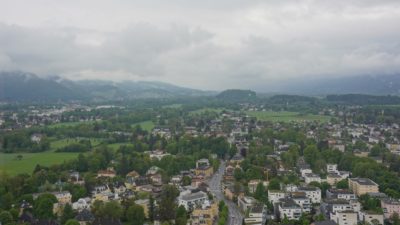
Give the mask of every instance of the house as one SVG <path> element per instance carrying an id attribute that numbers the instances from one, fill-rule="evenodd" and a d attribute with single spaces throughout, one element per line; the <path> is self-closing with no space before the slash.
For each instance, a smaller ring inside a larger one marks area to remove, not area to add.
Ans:
<path id="1" fill-rule="evenodd" d="M 211 177 L 213 174 L 213 168 L 210 164 L 208 159 L 201 159 L 196 162 L 196 164 L 195 175 L 198 176 L 202 175 L 203 176 L 207 178 L 207 177 Z"/>
<path id="2" fill-rule="evenodd" d="M 172 154 L 166 153 L 162 150 L 156 150 L 152 151 L 147 151 L 144 153 L 149 154 L 150 159 L 153 159 L 151 160 L 155 159 L 160 160 L 166 156 L 170 156 Z"/>
<path id="3" fill-rule="evenodd" d="M 344 211 L 354 210 L 353 209 L 353 208 L 349 201 L 342 199 L 325 199 L 323 203 L 321 205 L 321 212 L 328 216 L 333 213 Z"/>
<path id="4" fill-rule="evenodd" d="M 102 170 L 98 171 L 97 176 L 97 178 L 103 178 L 101 177 L 110 178 L 114 178 L 116 175 L 116 173 L 113 168 L 109 168 L 105 170 Z"/>
<path id="5" fill-rule="evenodd" d="M 68 191 L 62 191 L 58 192 L 54 192 L 50 193 L 52 194 L 56 197 L 59 204 L 63 205 L 67 204 L 71 204 L 72 196 L 70 192 Z"/>
<path id="6" fill-rule="evenodd" d="M 290 194 L 290 198 L 297 204 L 301 207 L 303 212 L 310 213 L 312 208 L 311 200 L 308 198 L 304 192 L 293 192 L 291 193 Z"/>
<path id="7" fill-rule="evenodd" d="M 149 218 L 149 211 L 150 203 L 149 199 L 138 199 L 140 200 L 136 200 L 135 203 L 135 204 L 139 205 L 144 209 L 144 213 L 146 218 Z"/>
<path id="8" fill-rule="evenodd" d="M 92 224 L 93 225 L 123 225 L 119 219 L 106 218 L 98 217 L 100 218 L 96 218 Z"/>
<path id="9" fill-rule="evenodd" d="M 327 173 L 333 173 L 337 174 L 338 172 L 337 168 L 337 164 L 327 164 L 327 170 L 326 168 Z"/>
<path id="10" fill-rule="evenodd" d="M 181 193 L 181 194 L 178 198 L 178 204 L 184 206 L 186 210 L 191 211 L 196 208 L 202 206 L 207 200 L 208 202 L 208 198 L 207 194 L 201 191 L 197 192 L 191 193 Z"/>
<path id="11" fill-rule="evenodd" d="M 290 220 L 297 220 L 301 217 L 302 213 L 302 208 L 291 199 L 287 199 L 289 198 L 285 199 L 282 199 L 278 204 L 278 209 L 279 215 L 281 219 L 285 218 L 285 217 Z"/>
<path id="12" fill-rule="evenodd" d="M 359 217 L 361 221 L 371 224 L 378 225 L 383 225 L 384 223 L 384 215 L 381 213 L 374 212 L 368 211 L 362 211 L 359 213 Z"/>
<path id="13" fill-rule="evenodd" d="M 267 188 L 268 184 L 268 182 L 257 179 L 253 180 L 250 180 L 248 183 L 249 192 L 252 193 L 254 193 L 256 190 L 259 183 L 262 183 L 265 188 Z"/>
<path id="14" fill-rule="evenodd" d="M 136 180 L 140 177 L 139 173 L 135 171 L 133 171 L 129 172 L 126 176 L 125 181 L 125 187 L 132 190 L 136 187 Z"/>
<path id="15" fill-rule="evenodd" d="M 42 141 L 43 136 L 42 134 L 36 133 L 34 134 L 32 134 L 30 138 L 32 142 L 37 143 L 37 144 L 40 143 L 41 139 Z"/>
<path id="16" fill-rule="evenodd" d="M 355 194 L 352 192 L 346 189 L 328 189 L 326 192 L 326 197 L 332 199 L 337 199 L 352 200 L 357 198 Z"/>
<path id="17" fill-rule="evenodd" d="M 328 184 L 332 185 L 332 186 L 337 184 L 340 181 L 344 179 L 346 179 L 336 173 L 330 173 L 327 175 L 327 179 L 326 179 Z"/>
<path id="18" fill-rule="evenodd" d="M 312 182 L 316 182 L 321 183 L 321 179 L 319 175 L 312 173 L 307 173 L 306 175 L 305 173 L 304 180 L 305 178 L 305 183 L 308 184 Z"/>
<path id="19" fill-rule="evenodd" d="M 246 211 L 258 201 L 252 197 L 248 196 L 243 196 L 238 198 L 238 205 L 239 209 L 243 212 L 248 212 Z"/>
<path id="20" fill-rule="evenodd" d="M 349 178 L 348 183 L 349 181 L 349 189 L 353 191 L 357 196 L 360 196 L 364 194 L 370 193 L 374 193 L 379 192 L 379 188 L 378 184 L 367 178 Z"/>
<path id="21" fill-rule="evenodd" d="M 327 220 L 323 221 L 316 221 L 310 224 L 313 225 L 337 225 L 334 221 L 330 220 Z"/>
<path id="22" fill-rule="evenodd" d="M 149 176 L 157 174 L 161 169 L 160 168 L 156 166 L 153 166 L 151 167 L 147 170 L 146 175 Z"/>
<path id="23" fill-rule="evenodd" d="M 285 198 L 286 195 L 285 192 L 278 190 L 268 190 L 268 197 L 269 201 L 273 203 L 274 204 L 279 202 L 281 198 L 282 199 Z"/>
<path id="24" fill-rule="evenodd" d="M 299 170 L 302 177 L 305 177 L 307 173 L 308 174 L 311 174 L 313 172 L 310 168 L 309 166 L 304 166 L 303 168 L 299 168 L 301 169 Z"/>
<path id="25" fill-rule="evenodd" d="M 75 218 L 80 224 L 80 225 L 84 225 L 91 224 L 95 219 L 94 215 L 91 213 L 89 209 L 84 209 L 77 214 Z"/>
<path id="26" fill-rule="evenodd" d="M 88 203 L 88 200 L 84 198 L 79 198 L 81 199 L 77 199 L 79 200 L 73 203 L 72 204 L 72 208 L 77 211 L 81 211 L 87 209 L 91 208 L 90 207 L 90 203 Z"/>
<path id="27" fill-rule="evenodd" d="M 214 203 L 207 205 L 203 205 L 205 206 L 201 208 L 197 208 L 192 211 L 190 219 L 189 224 L 194 225 L 213 225 L 217 216 L 218 216 L 218 205 L 215 201 Z"/>
<path id="28" fill-rule="evenodd" d="M 299 187 L 297 191 L 300 192 L 304 192 L 309 199 L 310 199 L 312 203 L 317 204 L 321 202 L 321 198 L 322 196 L 321 191 L 322 190 L 317 187 L 307 186 L 309 187 Z"/>
<path id="29" fill-rule="evenodd" d="M 265 205 L 261 203 L 257 203 L 251 207 L 249 211 L 248 216 L 245 217 L 244 221 L 245 225 L 263 225 L 266 223 L 267 217 L 267 212 L 266 207 Z"/>
<path id="30" fill-rule="evenodd" d="M 399 200 L 391 199 L 382 199 L 381 202 L 381 206 L 383 210 L 385 219 L 387 219 L 391 218 L 394 213 L 398 213 L 396 214 L 400 215 L 400 202 Z"/>
<path id="31" fill-rule="evenodd" d="M 349 211 L 342 211 L 334 213 L 331 214 L 330 218 L 338 224 L 336 225 L 356 225 L 358 224 L 358 220 L 357 213 L 351 210 L 347 210 Z"/>

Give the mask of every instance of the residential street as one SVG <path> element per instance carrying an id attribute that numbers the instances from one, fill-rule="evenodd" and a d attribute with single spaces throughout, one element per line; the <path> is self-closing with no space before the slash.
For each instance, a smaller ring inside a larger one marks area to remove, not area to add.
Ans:
<path id="1" fill-rule="evenodd" d="M 224 196 L 222 189 L 221 183 L 222 181 L 225 168 L 225 162 L 221 161 L 220 167 L 209 181 L 209 186 L 211 191 L 218 201 L 220 200 L 224 200 L 227 205 L 229 209 L 229 215 L 228 224 L 231 225 L 241 225 L 243 220 L 243 215 L 240 211 L 236 204 L 229 200 L 227 200 Z"/>

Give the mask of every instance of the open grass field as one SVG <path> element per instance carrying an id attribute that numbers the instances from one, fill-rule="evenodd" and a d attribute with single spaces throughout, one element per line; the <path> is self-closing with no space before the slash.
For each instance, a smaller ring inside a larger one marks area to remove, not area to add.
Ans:
<path id="1" fill-rule="evenodd" d="M 169 104 L 171 105 L 165 105 L 161 107 L 163 108 L 181 108 L 182 106 L 182 104 Z"/>
<path id="2" fill-rule="evenodd" d="M 40 153 L 11 153 L 13 154 L 0 153 L 0 171 L 3 171 L 11 175 L 16 175 L 22 173 L 31 173 L 37 164 L 45 166 L 49 166 L 73 159 L 77 157 L 79 153 L 65 153 L 45 152 Z M 18 154 L 23 156 L 21 160 L 16 159 Z"/>
<path id="3" fill-rule="evenodd" d="M 133 146 L 133 144 L 131 143 L 115 143 L 111 144 L 108 144 L 107 147 L 108 147 L 115 151 L 119 149 L 120 146 L 125 145 L 129 146 Z"/>
<path id="4" fill-rule="evenodd" d="M 207 112 L 214 112 L 219 113 L 223 111 L 225 109 L 223 108 L 203 108 L 201 109 L 195 110 L 190 112 L 189 114 L 193 115 L 196 114 L 201 114 Z"/>
<path id="5" fill-rule="evenodd" d="M 272 111 L 246 111 L 247 115 L 256 117 L 259 120 L 263 121 L 282 122 L 297 122 L 312 121 L 325 122 L 329 122 L 329 121 L 331 117 L 329 116 L 318 115 L 308 114 L 302 114 L 295 112 L 282 111 L 278 112 Z"/>
<path id="6" fill-rule="evenodd" d="M 64 139 L 57 140 L 50 142 L 50 147 L 51 151 L 54 151 L 60 148 L 62 148 L 70 144 L 80 142 L 78 141 L 83 139 L 71 138 L 66 138 Z M 100 144 L 101 142 L 101 140 L 99 139 L 93 138 L 88 139 L 90 140 L 93 147 L 94 147 Z"/>
<path id="7" fill-rule="evenodd" d="M 76 126 L 82 124 L 92 124 L 96 122 L 97 121 L 84 121 L 80 122 L 67 122 L 52 124 L 47 127 L 51 128 L 55 128 L 70 127 Z"/>
<path id="8" fill-rule="evenodd" d="M 143 129 L 147 131 L 151 131 L 154 127 L 155 125 L 150 119 L 149 121 L 145 121 L 133 124 L 132 123 L 132 127 L 135 127 L 136 125 L 140 125 L 142 128 Z"/>

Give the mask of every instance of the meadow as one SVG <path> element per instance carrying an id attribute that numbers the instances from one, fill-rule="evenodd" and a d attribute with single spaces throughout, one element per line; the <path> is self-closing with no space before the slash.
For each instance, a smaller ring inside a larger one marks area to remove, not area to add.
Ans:
<path id="1" fill-rule="evenodd" d="M 329 121 L 331 117 L 329 116 L 320 115 L 308 114 L 302 114 L 297 112 L 279 111 L 246 111 L 245 113 L 250 116 L 253 116 L 262 121 L 283 122 L 301 122 L 312 121 L 325 122 L 329 122 Z"/>
<path id="2" fill-rule="evenodd" d="M 150 120 L 141 122 L 133 124 L 132 123 L 132 127 L 135 127 L 136 125 L 140 125 L 142 129 L 150 132 L 154 127 L 156 125 Z"/>
<path id="3" fill-rule="evenodd" d="M 37 164 L 44 166 L 49 166 L 60 163 L 76 158 L 79 153 L 63 153 L 45 152 L 40 153 L 0 153 L 0 171 L 3 171 L 11 175 L 16 175 L 22 173 L 32 173 Z M 23 157 L 19 160 L 16 156 L 20 155 Z"/>
<path id="4" fill-rule="evenodd" d="M 213 112 L 220 113 L 224 110 L 226 109 L 222 108 L 212 108 L 206 107 L 208 108 L 204 108 L 196 110 L 190 112 L 189 114 L 193 115 L 197 114 L 201 114 L 207 112 Z"/>

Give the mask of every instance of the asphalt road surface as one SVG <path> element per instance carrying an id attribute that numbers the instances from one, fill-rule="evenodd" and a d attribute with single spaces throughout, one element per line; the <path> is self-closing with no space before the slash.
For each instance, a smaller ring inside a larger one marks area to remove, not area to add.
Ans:
<path id="1" fill-rule="evenodd" d="M 222 184 L 223 175 L 225 170 L 225 166 L 226 166 L 224 161 L 221 161 L 220 167 L 219 168 L 213 176 L 208 182 L 211 193 L 213 194 L 218 201 L 223 200 L 224 200 L 227 206 L 228 206 L 229 212 L 228 224 L 231 225 L 242 225 L 243 219 L 243 215 L 235 203 L 225 198 L 224 193 L 223 195 L 222 187 L 221 182 Z"/>

